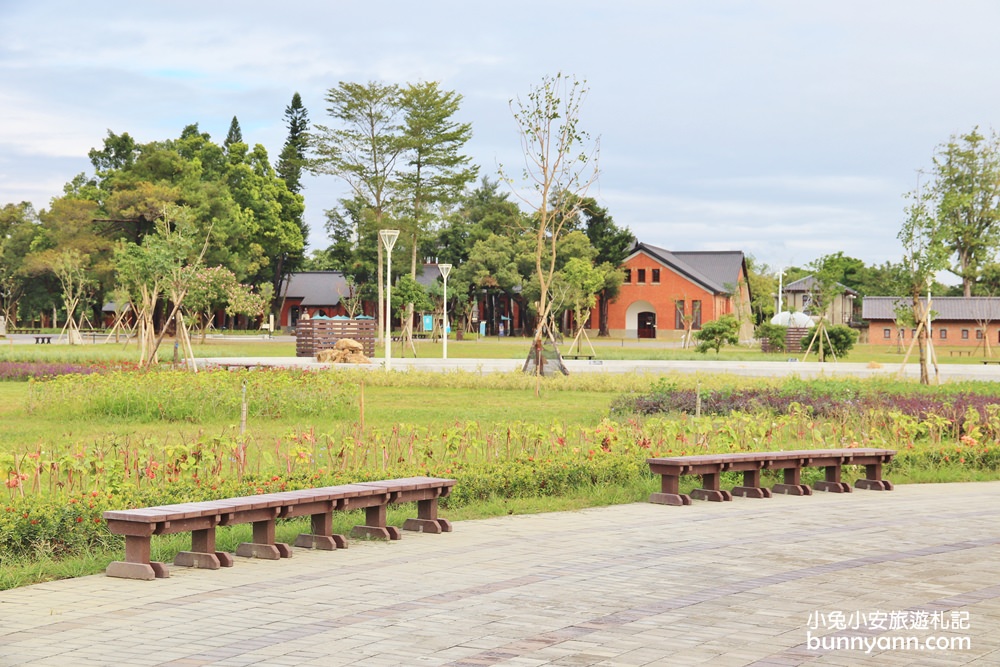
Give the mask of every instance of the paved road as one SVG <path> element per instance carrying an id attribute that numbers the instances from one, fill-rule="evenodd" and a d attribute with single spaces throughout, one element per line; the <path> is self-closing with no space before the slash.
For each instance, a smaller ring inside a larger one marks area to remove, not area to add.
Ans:
<path id="1" fill-rule="evenodd" d="M 806 378 L 825 377 L 897 377 L 902 367 L 902 377 L 919 378 L 919 367 L 915 364 L 874 365 L 844 362 L 832 363 L 806 362 L 683 360 L 661 361 L 637 360 L 566 360 L 565 364 L 570 373 L 724 373 L 744 376 L 767 377 L 796 376 Z M 390 363 L 393 370 L 461 371 L 482 373 L 509 372 L 521 369 L 524 360 L 506 359 L 393 358 Z M 198 360 L 199 366 L 254 365 L 319 369 L 339 367 L 331 364 L 319 364 L 312 358 L 274 357 L 255 357 L 251 358 L 204 358 Z M 941 381 L 972 380 L 1000 380 L 1000 364 L 951 364 L 939 366 Z M 384 358 L 379 357 L 370 364 L 355 367 L 381 371 L 385 366 Z"/>
<path id="2" fill-rule="evenodd" d="M 670 507 L 643 503 L 582 511 L 456 522 L 453 534 L 406 534 L 400 543 L 363 542 L 333 553 L 295 549 L 294 558 L 278 562 L 239 559 L 233 568 L 216 571 L 175 569 L 169 579 L 146 582 L 93 576 L 0 592 L 0 664 L 62 667 L 98 665 L 236 666 L 364 666 L 711 665 L 716 667 L 798 665 L 1000 665 L 1000 532 L 996 520 L 1000 483 L 898 486 L 895 491 L 787 497 Z M 970 642 L 969 648 L 929 651 L 891 642 L 925 641 L 931 636 Z M 873 650 L 834 648 L 867 641 Z"/>

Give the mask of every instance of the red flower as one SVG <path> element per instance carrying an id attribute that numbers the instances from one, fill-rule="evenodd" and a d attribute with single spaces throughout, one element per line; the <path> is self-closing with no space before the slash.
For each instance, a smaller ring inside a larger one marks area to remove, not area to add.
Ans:
<path id="1" fill-rule="evenodd" d="M 78 516 L 76 519 L 77 524 L 78 523 L 82 523 L 83 522 L 83 518 L 82 516 Z"/>

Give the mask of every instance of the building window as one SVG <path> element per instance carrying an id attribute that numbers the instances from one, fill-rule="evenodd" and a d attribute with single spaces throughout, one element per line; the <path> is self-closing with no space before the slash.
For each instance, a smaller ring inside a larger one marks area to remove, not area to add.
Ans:
<path id="1" fill-rule="evenodd" d="M 660 284 L 660 269 L 651 269 L 651 280 L 652 284 Z"/>
<path id="2" fill-rule="evenodd" d="M 692 301 L 692 328 L 696 330 L 700 330 L 702 326 L 702 303 L 700 300 Z"/>
<path id="3" fill-rule="evenodd" d="M 684 330 L 685 300 L 675 300 L 675 330 Z"/>
<path id="4" fill-rule="evenodd" d="M 631 269 L 624 269 L 624 279 L 622 283 L 627 284 L 631 283 L 631 276 L 632 272 Z"/>
<path id="5" fill-rule="evenodd" d="M 947 338 L 947 329 L 939 329 L 939 336 L 941 340 L 946 340 Z"/>
<path id="6" fill-rule="evenodd" d="M 645 284 L 645 273 L 646 273 L 645 269 L 637 269 L 637 284 Z"/>
<path id="7" fill-rule="evenodd" d="M 977 341 L 978 340 L 982 340 L 984 337 L 982 329 L 977 329 L 976 334 Z"/>
<path id="8" fill-rule="evenodd" d="M 891 329 L 889 328 L 884 328 L 883 331 L 883 338 L 887 340 L 891 339 Z"/>
<path id="9" fill-rule="evenodd" d="M 968 340 L 969 338 L 969 330 L 967 329 L 962 329 L 961 332 L 961 339 L 964 340 Z"/>
<path id="10" fill-rule="evenodd" d="M 912 328 L 911 331 L 911 338 L 915 338 L 917 337 L 917 333 L 915 328 Z"/>

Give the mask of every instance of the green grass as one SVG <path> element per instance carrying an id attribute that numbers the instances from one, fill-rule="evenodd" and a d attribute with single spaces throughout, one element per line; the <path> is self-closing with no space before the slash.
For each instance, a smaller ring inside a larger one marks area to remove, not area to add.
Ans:
<path id="1" fill-rule="evenodd" d="M 441 515 L 453 522 L 503 516 L 574 510 L 644 501 L 659 485 L 653 478 L 643 478 L 628 486 L 584 486 L 570 494 L 553 497 L 507 498 L 492 498 L 471 503 L 453 510 L 443 510 Z M 123 546 L 114 545 L 65 558 L 57 558 L 45 550 L 39 550 L 28 558 L 0 558 L 0 591 L 41 582 L 102 573 L 110 561 L 121 560 Z M 190 548 L 190 535 L 175 534 L 152 538 L 152 561 L 171 562 L 177 553 Z M 252 528 L 246 524 L 217 530 L 217 550 L 233 552 L 241 542 L 250 541 Z M 292 543 L 299 533 L 309 532 L 308 518 L 278 521 L 275 538 L 279 542 Z M 352 526 L 365 523 L 361 510 L 334 514 L 333 533 L 348 534 Z M 390 507 L 387 519 L 389 525 L 399 526 L 416 512 L 414 506 Z"/>
<path id="2" fill-rule="evenodd" d="M 388 374 L 342 370 L 346 382 L 364 382 L 364 418 L 367 428 L 387 430 L 398 424 L 440 429 L 456 423 L 504 424 L 516 421 L 545 427 L 561 423 L 567 430 L 594 427 L 607 415 L 610 403 L 622 393 L 648 390 L 657 376 L 585 374 L 544 380 L 541 396 L 535 396 L 535 381 L 517 373 L 501 374 L 407 372 Z M 140 422 L 85 415 L 72 409 L 25 411 L 30 384 L 0 382 L 0 451 L 50 449 L 54 444 L 73 445 L 123 437 L 156 442 L 157 446 L 200 436 L 233 434 L 239 422 L 239 414 L 220 414 L 196 424 L 181 422 Z M 492 497 L 442 511 L 451 521 L 644 501 L 658 482 L 646 475 L 630 484 L 580 487 L 560 496 L 514 498 Z M 0 589 L 41 581 L 101 572 L 109 561 L 122 558 L 118 542 L 69 557 L 56 557 L 41 547 L 29 557 L 14 559 L 0 555 Z M 0 360 L 112 364 L 135 359 L 135 345 L 37 346 L 27 345 L 11 346 L 0 343 Z M 347 417 L 330 414 L 312 418 L 249 420 L 249 434 L 261 444 L 287 437 L 289 433 L 323 432 L 361 417 L 357 404 Z M 601 341 L 595 345 L 599 359 L 714 359 L 718 356 L 668 348 L 655 342 Z M 997 479 L 997 472 L 945 464 L 937 467 L 895 466 L 890 476 L 895 483 L 925 483 Z M 195 344 L 196 356 L 294 356 L 294 343 L 253 340 L 229 341 L 212 340 Z M 450 341 L 449 357 L 523 359 L 529 343 L 525 339 Z M 669 376 L 669 381 L 683 387 L 698 382 L 702 388 L 780 381 L 701 374 L 697 376 Z M 895 365 L 903 359 L 894 349 L 860 345 L 846 361 Z M 157 537 L 153 544 L 159 559 L 171 560 L 175 552 L 187 548 L 187 535 Z M 792 354 L 765 355 L 754 349 L 726 348 L 718 358 L 740 360 L 784 360 Z M 220 530 L 219 549 L 231 551 L 248 536 L 249 526 Z M 440 357 L 441 343 L 417 342 L 418 355 L 427 358 Z M 301 522 L 280 525 L 278 538 L 290 542 L 303 528 Z M 947 348 L 937 349 L 941 363 L 980 363 L 979 358 L 947 357 Z M 345 532 L 360 519 L 354 516 L 339 516 L 338 530 Z M 390 522 L 398 526 L 412 508 L 391 512 Z M 172 343 L 161 350 L 161 359 L 168 362 L 172 354 Z"/>
<path id="3" fill-rule="evenodd" d="M 735 346 L 723 348 L 721 352 L 698 353 L 692 349 L 682 350 L 672 343 L 650 340 L 595 338 L 593 342 L 597 359 L 612 360 L 675 360 L 782 361 L 793 357 L 802 360 L 803 352 L 762 353 L 758 347 Z M 138 358 L 135 342 L 74 346 L 59 344 L 45 346 L 4 344 L 0 340 L 0 361 L 40 361 L 73 363 L 90 362 L 102 363 L 133 362 Z M 295 343 L 290 339 L 262 340 L 256 335 L 247 336 L 248 340 L 235 340 L 210 337 L 203 342 L 198 337 L 192 341 L 195 357 L 295 357 Z M 448 353 L 450 358 L 483 359 L 525 359 L 529 349 L 529 338 L 486 338 L 449 342 Z M 900 364 L 906 354 L 892 346 L 864 344 L 856 346 L 843 361 L 861 363 Z M 949 355 L 951 351 L 969 349 L 957 346 L 939 346 L 935 348 L 939 364 L 980 364 L 983 357 L 982 349 L 970 357 Z M 443 351 L 441 341 L 416 340 L 416 357 L 429 359 L 441 358 Z M 161 362 L 170 363 L 173 358 L 173 339 L 165 339 L 158 353 Z M 395 342 L 392 353 L 395 358 L 414 356 L 411 349 Z M 375 358 L 384 358 L 384 347 L 376 346 Z M 566 340 L 559 348 L 566 353 L 572 341 Z M 914 350 L 908 362 L 916 363 L 918 354 Z M 817 360 L 814 353 L 808 360 Z"/>

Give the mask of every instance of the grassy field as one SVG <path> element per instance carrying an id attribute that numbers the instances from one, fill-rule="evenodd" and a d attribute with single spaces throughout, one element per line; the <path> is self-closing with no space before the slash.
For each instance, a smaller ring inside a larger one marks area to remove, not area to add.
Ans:
<path id="1" fill-rule="evenodd" d="M 442 474 L 466 475 L 468 485 L 499 474 L 510 491 L 482 494 L 449 508 L 446 516 L 455 520 L 503 514 L 548 511 L 644 500 L 657 484 L 649 475 L 615 473 L 614 466 L 634 466 L 649 454 L 747 446 L 761 447 L 812 446 L 846 446 L 853 438 L 865 445 L 917 447 L 927 454 L 902 460 L 893 470 L 894 482 L 929 482 L 998 479 L 993 463 L 972 465 L 965 463 L 966 439 L 987 442 L 996 426 L 992 421 L 954 426 L 946 437 L 942 421 L 902 419 L 814 420 L 807 415 L 705 417 L 697 420 L 686 414 L 628 418 L 628 424 L 609 419 L 610 406 L 620 397 L 662 388 L 730 391 L 739 386 L 782 387 L 783 381 L 709 375 L 662 378 L 630 374 L 617 377 L 589 374 L 545 379 L 538 397 L 533 380 L 517 373 L 482 376 L 472 373 L 367 373 L 347 370 L 335 376 L 345 387 L 345 402 L 307 412 L 285 411 L 265 417 L 250 416 L 241 436 L 238 404 L 206 414 L 195 409 L 221 391 L 234 392 L 233 378 L 260 376 L 223 373 L 226 384 L 159 401 L 182 401 L 180 417 L 124 417 L 120 414 L 134 372 L 128 370 L 62 383 L 0 382 L 0 460 L 5 461 L 7 478 L 35 459 L 66 466 L 76 451 L 77 478 L 39 484 L 35 493 L 64 500 L 87 476 L 106 481 L 110 472 L 94 473 L 105 457 L 133 447 L 147 466 L 162 463 L 160 484 L 172 459 L 189 454 L 225 456 L 236 443 L 252 442 L 259 472 L 301 482 L 304 472 L 291 464 L 288 451 L 308 456 L 312 473 L 340 465 L 361 466 L 398 459 L 403 467 L 432 464 Z M 0 549 L 0 589 L 43 580 L 97 572 L 121 553 L 114 540 L 66 554 L 39 541 L 30 552 L 14 556 Z M 0 362 L 38 362 L 128 367 L 136 348 L 119 344 L 72 346 L 10 345 L 0 341 Z M 195 344 L 196 356 L 294 357 L 294 343 L 288 340 L 211 340 Z M 598 359 L 711 359 L 717 357 L 666 347 L 656 342 L 597 341 Z M 450 358 L 524 358 L 529 343 L 523 339 L 450 341 Z M 897 351 L 860 345 L 847 361 L 895 365 L 903 359 Z M 566 467 L 580 466 L 583 476 L 569 479 L 556 492 L 537 494 L 535 475 L 563 475 Z M 718 358 L 736 360 L 783 360 L 792 355 L 764 355 L 755 349 L 726 348 Z M 273 394 L 298 392 L 294 373 L 273 375 Z M 184 536 L 157 539 L 156 548 L 164 559 L 184 546 Z M 166 383 L 186 383 L 187 373 L 161 375 L 139 392 L 151 392 Z M 419 357 L 440 357 L 441 343 L 417 342 Z M 980 363 L 979 358 L 951 357 L 946 347 L 937 349 L 942 363 Z M 220 535 L 220 549 L 245 539 L 237 528 Z M 8 503 L 20 502 L 31 480 L 23 488 L 7 485 Z M 166 370 L 173 355 L 171 343 L 160 354 Z M 501 448 L 512 465 L 494 469 Z M 282 525 L 281 535 L 295 534 L 301 525 Z M 905 390 L 906 382 L 897 382 L 890 391 Z M 595 482 L 607 473 L 615 483 Z"/>
<path id="2" fill-rule="evenodd" d="M 611 360 L 682 360 L 783 361 L 791 357 L 803 359 L 803 352 L 763 353 L 758 347 L 736 346 L 723 348 L 721 352 L 700 353 L 690 349 L 679 349 L 676 344 L 650 340 L 622 339 L 593 339 L 596 358 Z M 134 360 L 138 357 L 135 344 L 107 342 L 87 343 L 80 346 L 56 344 L 50 346 L 16 345 L 0 340 L 0 361 L 110 362 Z M 295 357 L 294 338 L 281 336 L 271 340 L 249 335 L 242 337 L 210 337 L 203 341 L 195 339 L 193 345 L 195 357 Z M 449 340 L 448 357 L 474 359 L 525 359 L 529 348 L 529 340 L 524 338 L 473 338 L 461 341 Z M 858 363 L 898 364 L 904 360 L 905 352 L 891 346 L 865 344 L 856 346 L 843 361 Z M 939 364 L 979 364 L 985 356 L 981 348 L 966 356 L 970 348 L 957 346 L 936 346 L 935 351 Z M 441 341 L 416 340 L 414 344 L 418 358 L 440 358 L 443 354 Z M 159 359 L 168 364 L 174 357 L 173 340 L 166 339 L 160 348 Z M 391 353 L 394 358 L 415 356 L 412 349 L 396 342 Z M 378 345 L 375 356 L 379 359 L 384 358 L 384 347 Z M 568 351 L 571 341 L 566 341 L 559 347 L 564 354 Z M 910 355 L 908 362 L 916 363 L 918 354 L 914 351 Z M 817 360 L 814 353 L 808 360 Z"/>

